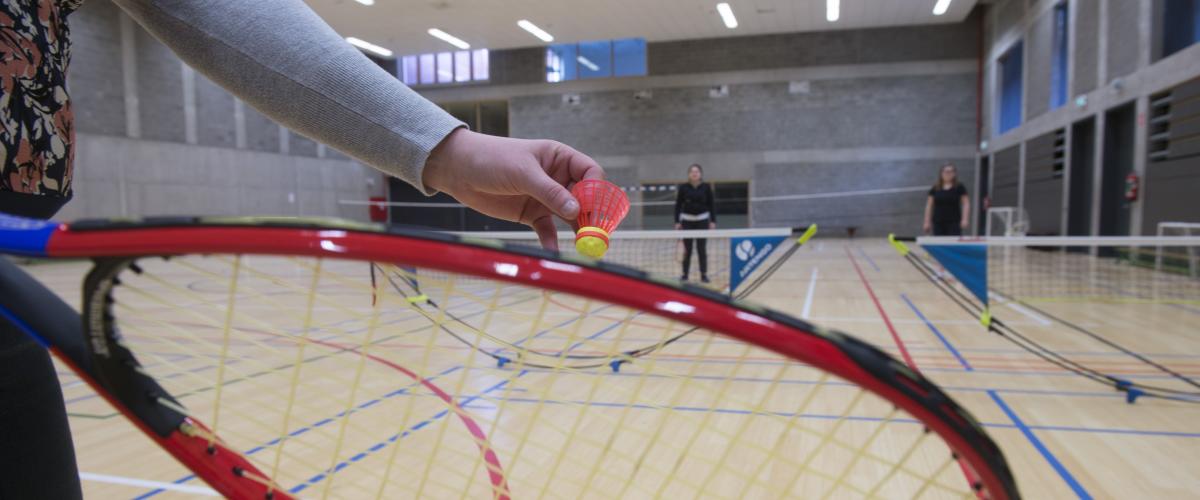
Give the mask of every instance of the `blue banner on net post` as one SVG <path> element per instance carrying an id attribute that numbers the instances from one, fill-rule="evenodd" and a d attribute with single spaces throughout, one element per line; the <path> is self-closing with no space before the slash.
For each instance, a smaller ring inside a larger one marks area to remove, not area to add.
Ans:
<path id="1" fill-rule="evenodd" d="M 763 262 L 767 261 L 772 254 L 788 236 L 758 236 L 756 237 L 735 237 L 730 239 L 730 274 L 729 293 L 732 295 L 739 285 L 755 271 Z"/>

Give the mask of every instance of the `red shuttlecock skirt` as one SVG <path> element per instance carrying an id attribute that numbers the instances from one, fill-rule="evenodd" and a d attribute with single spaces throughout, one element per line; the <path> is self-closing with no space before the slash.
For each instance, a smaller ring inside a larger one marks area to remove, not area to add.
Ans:
<path id="1" fill-rule="evenodd" d="M 573 186 L 571 191 L 580 204 L 580 210 L 577 221 L 580 228 L 576 234 L 576 248 L 579 253 L 594 258 L 601 258 L 608 249 L 610 235 L 627 215 L 630 207 L 630 202 L 621 188 L 609 182 L 597 179 L 582 180 Z"/>

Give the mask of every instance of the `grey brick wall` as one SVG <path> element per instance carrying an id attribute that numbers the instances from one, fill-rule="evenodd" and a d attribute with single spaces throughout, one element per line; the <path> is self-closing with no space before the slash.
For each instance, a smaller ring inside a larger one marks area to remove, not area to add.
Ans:
<path id="1" fill-rule="evenodd" d="M 119 20 L 119 11 L 112 3 L 105 1 L 87 2 L 67 19 L 72 33 L 72 59 L 68 74 L 68 89 L 73 102 L 77 132 L 111 135 L 125 135 L 126 131 Z"/>
<path id="2" fill-rule="evenodd" d="M 996 31 L 993 36 L 998 37 L 1002 37 L 1011 29 L 1019 24 L 1022 20 L 1025 14 L 1025 4 L 1026 0 L 1002 0 L 993 7 L 994 11 Z"/>
<path id="3" fill-rule="evenodd" d="M 234 97 L 222 88 L 206 78 L 201 73 L 196 73 L 195 81 L 196 97 L 197 130 L 198 144 L 231 148 L 236 146 L 234 110 Z"/>
<path id="4" fill-rule="evenodd" d="M 585 93 L 579 105 L 564 104 L 560 95 L 517 97 L 510 101 L 511 134 L 516 137 L 542 137 L 560 140 L 592 154 L 613 155 L 673 153 L 677 152 L 750 151 L 857 147 L 969 145 L 975 142 L 975 74 L 937 75 L 811 81 L 809 94 L 789 95 L 787 82 L 732 86 L 728 98 L 710 99 L 707 87 L 654 89 L 652 100 L 634 100 L 630 91 Z"/>
<path id="5" fill-rule="evenodd" d="M 1052 9 L 1043 13 L 1033 24 L 1028 34 L 1028 41 L 1027 45 L 1028 57 L 1026 61 L 1027 75 L 1027 82 L 1025 103 L 1026 109 L 1026 121 L 1031 120 L 1046 112 L 1049 106 L 1054 27 L 1054 13 Z"/>
<path id="6" fill-rule="evenodd" d="M 244 107 L 247 149 L 251 150 L 276 153 L 280 152 L 279 131 L 279 125 L 248 105 Z"/>
<path id="7" fill-rule="evenodd" d="M 1108 44 L 1107 55 L 1107 72 L 1108 80 L 1128 75 L 1137 69 L 1140 22 L 1139 23 L 1140 1 L 1113 0 L 1108 3 L 1108 17 L 1107 36 Z"/>
<path id="8" fill-rule="evenodd" d="M 1088 0 L 1072 2 L 1070 8 L 1077 9 L 1075 28 L 1073 35 L 1074 40 L 1073 55 L 1075 63 L 1074 75 L 1071 83 L 1072 95 L 1078 95 L 1086 93 L 1096 88 L 1098 56 L 1099 2 Z"/>
<path id="9" fill-rule="evenodd" d="M 489 52 L 489 84 L 494 85 L 537 83 L 545 81 L 545 48 L 541 47 L 495 50 Z"/>
<path id="10" fill-rule="evenodd" d="M 647 49 L 649 75 L 661 75 L 831 65 L 960 59 L 978 57 L 976 19 L 972 17 L 963 23 L 917 27 L 779 34 L 649 43 Z"/>
<path id="11" fill-rule="evenodd" d="M 931 186 L 938 172 L 941 161 L 900 161 L 778 164 L 760 164 L 755 167 L 752 188 L 753 197 L 796 195 L 852 191 L 881 188 L 914 187 L 921 186 L 922 190 L 897 193 L 793 200 L 756 202 L 751 208 L 755 226 L 793 226 L 813 223 L 830 228 L 857 227 L 860 235 L 881 235 L 893 232 L 900 234 L 918 234 L 921 229 L 927 192 L 925 186 Z M 949 159 L 959 166 L 960 179 L 969 189 L 973 184 L 973 158 Z"/>
<path id="12" fill-rule="evenodd" d="M 289 143 L 290 154 L 298 156 L 317 157 L 317 143 L 309 138 L 293 131 L 289 131 L 290 134 Z"/>
<path id="13" fill-rule="evenodd" d="M 180 142 L 185 141 L 185 124 L 183 106 L 182 61 L 165 46 L 146 32 L 139 29 L 136 36 L 137 52 L 137 90 L 142 137 L 153 140 Z"/>

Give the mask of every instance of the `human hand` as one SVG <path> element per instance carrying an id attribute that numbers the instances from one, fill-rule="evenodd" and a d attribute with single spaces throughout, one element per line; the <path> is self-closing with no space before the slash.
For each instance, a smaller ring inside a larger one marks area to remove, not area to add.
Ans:
<path id="1" fill-rule="evenodd" d="M 449 194 L 462 203 L 486 215 L 532 226 L 544 248 L 557 250 L 557 232 L 551 216 L 561 217 L 575 227 L 580 205 L 567 189 L 576 182 L 585 179 L 604 179 L 604 171 L 593 159 L 561 143 L 547 140 L 527 140 L 496 137 L 460 129 L 454 131 L 435 148 L 427 160 L 422 179 L 427 187 Z"/>
<path id="2" fill-rule="evenodd" d="M 674 227 L 676 231 L 677 230 L 682 230 L 682 224 L 680 223 L 675 223 Z"/>
<path id="3" fill-rule="evenodd" d="M 710 222 L 709 225 L 709 229 L 711 230 L 716 228 L 716 223 L 714 222 Z"/>
<path id="4" fill-rule="evenodd" d="M 960 223 L 960 228 L 964 230 L 966 230 L 969 226 L 969 221 L 964 219 Z"/>
<path id="5" fill-rule="evenodd" d="M 932 228 L 931 223 L 930 221 L 925 221 L 923 225 L 923 231 L 926 235 L 927 234 L 931 233 Z"/>

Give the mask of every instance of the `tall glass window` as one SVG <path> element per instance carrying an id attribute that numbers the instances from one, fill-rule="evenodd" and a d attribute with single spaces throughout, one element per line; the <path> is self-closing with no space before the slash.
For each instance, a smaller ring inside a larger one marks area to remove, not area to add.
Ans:
<path id="1" fill-rule="evenodd" d="M 1055 109 L 1066 104 L 1068 96 L 1068 7 L 1065 2 L 1054 7 L 1054 32 L 1052 62 L 1050 104 L 1050 109 Z"/>
<path id="2" fill-rule="evenodd" d="M 1000 82 L 998 122 L 998 133 L 1004 133 L 1020 125 L 1022 109 L 1023 81 L 1023 42 L 1017 42 L 1003 55 L 998 60 L 1000 68 Z"/>
<path id="3" fill-rule="evenodd" d="M 560 82 L 578 79 L 635 76 L 643 76 L 647 74 L 646 65 L 646 43 L 644 39 L 630 39 L 590 41 L 573 44 L 559 44 L 548 47 L 546 53 L 546 82 Z"/>

